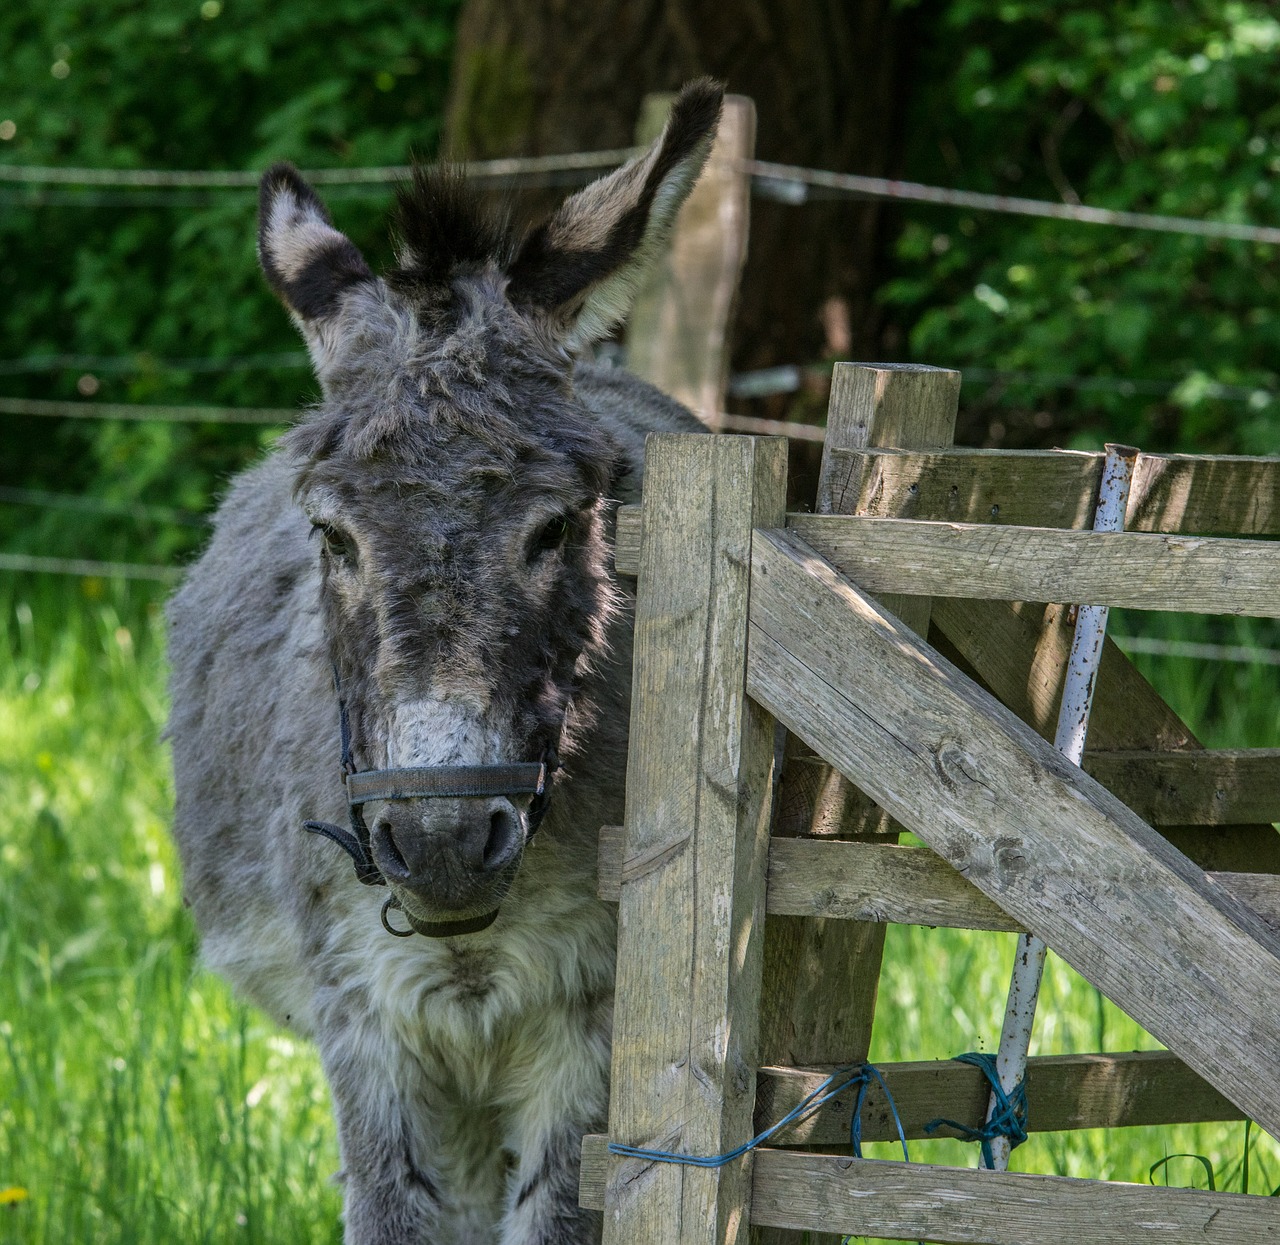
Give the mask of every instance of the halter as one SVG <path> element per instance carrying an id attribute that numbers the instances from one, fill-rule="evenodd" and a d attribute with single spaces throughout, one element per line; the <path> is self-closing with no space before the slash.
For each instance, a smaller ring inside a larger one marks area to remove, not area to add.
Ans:
<path id="1" fill-rule="evenodd" d="M 348 715 L 335 668 L 334 677 L 338 698 L 341 753 L 341 776 L 347 795 L 350 830 L 331 823 L 313 820 L 304 821 L 304 829 L 332 840 L 352 857 L 357 879 L 365 885 L 386 885 L 386 879 L 372 857 L 369 831 L 361 806 L 374 801 L 426 798 L 464 798 L 504 795 L 533 795 L 527 817 L 526 844 L 535 836 L 550 803 L 551 777 L 560 766 L 554 750 L 549 746 L 540 762 L 486 765 L 413 767 L 358 771 L 355 766 Z M 410 937 L 414 932 L 430 937 L 447 937 L 477 932 L 490 926 L 498 915 L 498 907 L 486 914 L 454 921 L 430 922 L 408 916 L 412 929 L 401 930 L 390 925 L 388 910 L 403 907 L 393 895 L 384 904 L 380 915 L 385 930 L 398 937 Z"/>

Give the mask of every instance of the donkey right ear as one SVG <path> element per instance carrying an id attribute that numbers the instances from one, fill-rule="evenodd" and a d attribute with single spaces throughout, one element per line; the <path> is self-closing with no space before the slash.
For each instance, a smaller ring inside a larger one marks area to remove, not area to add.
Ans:
<path id="1" fill-rule="evenodd" d="M 268 169 L 260 182 L 258 248 L 260 263 L 268 283 L 284 303 L 302 333 L 318 372 L 328 360 L 330 335 L 326 330 L 338 311 L 345 293 L 354 286 L 376 280 L 356 246 L 333 226 L 323 203 L 291 164 L 281 162 Z"/>
<path id="2" fill-rule="evenodd" d="M 600 338 L 624 319 L 647 270 L 662 251 L 679 210 L 709 155 L 721 112 L 723 85 L 705 77 L 688 84 L 677 96 L 662 134 L 647 152 L 568 198 L 558 211 L 528 234 L 508 271 L 510 301 L 545 314 L 565 347 L 571 351 Z"/>

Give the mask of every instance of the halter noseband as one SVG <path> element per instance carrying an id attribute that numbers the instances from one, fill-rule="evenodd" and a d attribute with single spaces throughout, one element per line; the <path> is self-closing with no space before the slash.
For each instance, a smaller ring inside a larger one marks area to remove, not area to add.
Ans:
<path id="1" fill-rule="evenodd" d="M 361 808 L 367 802 L 419 798 L 465 798 L 504 795 L 533 795 L 527 815 L 526 845 L 534 836 L 550 804 L 551 776 L 560 765 L 553 749 L 548 748 L 540 762 L 483 765 L 414 767 L 359 771 L 355 767 L 348 714 L 339 689 L 339 711 L 342 760 L 341 776 L 346 790 L 351 829 L 315 820 L 304 821 L 304 830 L 330 838 L 353 858 L 357 880 L 366 885 L 386 885 L 386 879 L 372 857 L 369 830 Z M 382 907 L 381 920 L 388 932 L 401 938 L 417 933 L 430 937 L 447 937 L 476 932 L 488 927 L 498 916 L 498 907 L 486 914 L 454 921 L 426 922 L 407 914 L 412 929 L 401 930 L 391 926 L 387 912 L 402 905 L 391 896 Z M 335 669 L 335 688 L 339 684 Z"/>

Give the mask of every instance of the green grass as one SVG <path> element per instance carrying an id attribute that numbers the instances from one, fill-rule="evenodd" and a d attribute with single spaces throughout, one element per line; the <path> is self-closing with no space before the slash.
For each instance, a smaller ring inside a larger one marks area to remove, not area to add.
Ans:
<path id="1" fill-rule="evenodd" d="M 27 1197 L 0 1208 L 0 1242 L 338 1242 L 337 1151 L 323 1082 L 315 1054 L 230 997 L 222 983 L 195 967 L 195 935 L 180 900 L 176 861 L 166 833 L 171 799 L 167 751 L 159 739 L 164 717 L 163 647 L 157 593 L 89 584 L 11 579 L 0 590 L 0 1052 L 0 1189 L 25 1189 Z"/>
<path id="2" fill-rule="evenodd" d="M 199 969 L 166 826 L 171 802 L 167 752 L 159 737 L 165 713 L 163 641 L 157 591 L 138 587 L 11 577 L 0 582 L 0 1185 L 27 1195 L 0 1208 L 0 1243 L 338 1242 L 340 1199 L 329 1179 L 339 1163 L 325 1089 L 314 1052 L 233 999 L 221 982 Z M 878 1061 L 939 1058 L 995 1044 L 1011 960 L 1011 936 L 893 927 L 890 932 L 872 1055 Z M 1015 1169 L 1141 1181 L 1166 1154 L 1204 1155 L 1220 1188 L 1241 1189 L 1246 1148 L 1243 1124 L 1039 1134 L 1014 1153 Z M 1280 739 L 1280 669 L 1140 657 L 1139 664 L 1210 746 L 1263 746 Z M 1033 1049 L 1037 1053 L 1136 1049 L 1156 1044 L 1090 986 L 1051 957 Z M 1117 618 L 1114 630 L 1280 647 L 1273 624 L 1134 617 Z M 1280 1182 L 1280 1149 L 1255 1129 L 1249 1141 L 1249 1188 L 1268 1193 Z M 974 1165 L 974 1147 L 944 1140 L 911 1143 L 913 1159 Z M 1178 1159 L 1168 1166 L 1168 1182 L 1204 1185 L 1207 1172 L 1195 1159 Z M 897 1147 L 874 1145 L 867 1152 L 889 1159 Z"/>

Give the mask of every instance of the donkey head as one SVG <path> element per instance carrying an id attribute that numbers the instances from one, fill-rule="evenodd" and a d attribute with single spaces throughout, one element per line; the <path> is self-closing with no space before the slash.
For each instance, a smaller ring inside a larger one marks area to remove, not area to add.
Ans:
<path id="1" fill-rule="evenodd" d="M 648 152 L 569 198 L 555 214 L 522 237 L 486 215 L 458 177 L 420 171 L 398 202 L 398 266 L 377 278 L 294 168 L 277 164 L 262 181 L 259 246 L 262 268 L 307 341 L 324 402 L 284 438 L 297 466 L 296 500 L 312 525 L 326 629 L 357 770 L 508 766 L 571 757 L 590 711 L 578 694 L 581 679 L 603 652 L 615 601 L 601 519 L 616 467 L 616 451 L 574 392 L 572 354 L 617 324 L 708 154 L 720 108 L 721 89 L 702 80 L 679 95 L 664 133 Z M 362 806 L 368 853 L 413 927 L 423 933 L 474 926 L 496 911 L 517 869 L 531 829 L 532 792 L 375 799 Z"/>

